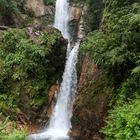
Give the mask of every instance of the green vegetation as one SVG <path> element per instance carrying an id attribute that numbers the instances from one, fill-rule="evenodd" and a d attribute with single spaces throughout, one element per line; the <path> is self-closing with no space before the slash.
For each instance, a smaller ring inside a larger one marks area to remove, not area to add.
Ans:
<path id="1" fill-rule="evenodd" d="M 37 43 L 34 43 L 29 39 L 27 37 L 24 30 L 16 29 L 10 29 L 5 33 L 1 39 L 0 48 L 0 105 L 1 111 L 4 115 L 8 115 L 14 119 L 20 112 L 25 113 L 28 119 L 35 119 L 39 115 L 40 118 L 43 106 L 43 105 L 47 105 L 48 95 L 48 90 L 52 84 L 54 84 L 61 76 L 63 70 L 65 54 L 65 47 L 63 47 L 64 44 L 58 40 L 60 36 L 60 34 L 57 30 L 50 34 L 45 33 L 40 37 L 36 38 Z"/>
<path id="2" fill-rule="evenodd" d="M 88 57 L 88 61 L 87 65 L 92 65 L 91 58 L 94 63 L 95 71 L 88 77 L 89 72 L 84 80 L 83 87 L 79 87 L 78 92 L 78 98 L 74 110 L 75 114 L 73 118 L 73 122 L 83 128 L 82 135 L 89 134 L 89 140 L 93 134 L 93 132 L 98 131 L 101 127 L 104 115 L 107 109 L 106 105 L 110 99 L 111 99 L 107 118 L 103 128 L 99 131 L 104 135 L 107 140 L 138 140 L 140 137 L 140 59 L 140 4 L 139 0 L 70 0 L 70 2 L 75 3 L 84 4 L 88 7 L 86 15 L 83 18 L 85 22 L 85 28 L 87 35 L 80 48 L 80 58 L 84 56 Z M 0 32 L 0 114 L 2 113 L 4 117 L 0 117 L 0 139 L 5 140 L 25 140 L 26 130 L 17 128 L 14 122 L 19 119 L 20 114 L 28 123 L 32 121 L 36 122 L 47 118 L 43 107 L 47 108 L 48 102 L 48 92 L 51 86 L 56 83 L 57 79 L 61 81 L 61 76 L 64 68 L 65 54 L 65 44 L 61 37 L 60 32 L 55 30 L 43 33 L 39 35 L 34 35 L 35 31 L 33 31 L 33 38 L 28 35 L 26 30 L 22 29 L 8 29 L 10 30 Z M 17 26 L 35 26 L 34 30 L 40 29 L 52 22 L 53 14 L 47 16 L 35 18 L 33 12 L 24 8 L 23 1 L 19 2 L 18 0 L 0 0 L 0 18 L 5 25 L 10 26 L 15 26 L 15 17 L 18 22 L 18 17 L 23 16 L 19 22 Z M 54 5 L 55 0 L 44 0 L 45 5 Z M 69 26 L 77 24 L 72 21 Z"/>
<path id="3" fill-rule="evenodd" d="M 122 79 L 128 77 L 134 68 L 136 67 L 139 60 L 139 31 L 139 20 L 140 20 L 139 16 L 139 11 L 140 7 L 138 3 L 134 3 L 134 4 L 127 6 L 124 10 L 124 6 L 121 10 L 119 7 L 118 11 L 116 7 L 116 9 L 109 12 L 108 13 L 106 9 L 104 12 L 103 19 L 104 17 L 103 23 L 101 29 L 101 31 L 97 31 L 93 33 L 90 33 L 88 37 L 86 42 L 83 44 L 82 48 L 84 53 L 88 50 L 90 55 L 94 60 L 94 62 L 102 68 L 106 70 L 109 75 L 115 78 L 115 82 L 120 82 L 124 80 Z"/>
<path id="4" fill-rule="evenodd" d="M 120 104 L 116 105 L 114 109 L 110 111 L 107 123 L 107 127 L 106 125 L 102 130 L 103 133 L 106 134 L 107 138 L 107 140 L 138 140 L 140 137 L 140 111 L 139 113 L 140 107 L 140 100 L 138 96 L 138 99 L 133 100 L 128 102 L 123 102 L 123 100 Z"/>
<path id="5" fill-rule="evenodd" d="M 14 19 L 13 19 L 15 15 L 17 15 L 19 12 L 19 8 L 18 10 L 17 4 L 15 0 L 0 0 L 0 16 L 2 17 L 3 21 L 6 25 L 13 25 L 14 23 Z"/>
<path id="6" fill-rule="evenodd" d="M 60 79 L 63 71 L 64 62 L 65 58 L 65 47 L 62 46 L 66 45 L 60 39 L 61 36 L 59 32 L 55 30 L 50 33 L 44 32 L 44 34 L 35 38 L 36 43 L 28 38 L 25 31 L 21 29 L 10 29 L 2 34 L 0 41 L 0 112 L 5 116 L 10 116 L 10 120 L 17 120 L 18 116 L 22 114 L 23 117 L 26 116 L 24 119 L 28 122 L 29 121 L 34 121 L 40 118 L 46 118 L 46 114 L 43 111 L 44 106 L 48 106 L 48 91 L 51 85 L 56 83 L 56 81 Z M 11 132 L 6 135 L 5 129 L 1 129 L 1 137 L 6 140 L 23 140 L 25 136 L 24 131 L 15 129 Z M 5 128 L 5 123 L 0 125 Z"/>
<path id="7" fill-rule="evenodd" d="M 139 92 L 140 86 L 140 50 L 139 46 L 140 42 L 140 4 L 138 0 L 132 1 L 124 0 L 126 1 L 115 0 L 113 1 L 109 0 L 105 0 L 105 7 L 103 12 L 102 23 L 100 29 L 96 31 L 89 33 L 80 50 L 81 54 L 88 54 L 92 58 L 94 62 L 98 67 L 100 69 L 107 75 L 108 79 L 113 79 L 109 82 L 113 85 L 114 93 L 113 98 L 116 103 L 112 108 L 108 116 L 106 124 L 102 131 L 106 136 L 107 140 L 122 140 L 120 139 L 129 140 L 137 140 L 140 136 L 139 116 L 140 104 L 140 90 Z"/>
<path id="8" fill-rule="evenodd" d="M 48 24 L 52 23 L 53 18 L 53 14 L 48 16 L 40 17 L 34 17 L 34 13 L 28 9 L 25 8 L 25 1 L 13 0 L 0 0 L 0 24 L 12 27 L 17 27 L 3 31 L 0 30 L 0 115 L 2 112 L 3 117 L 0 116 L 0 140 L 25 140 L 26 131 L 16 126 L 18 121 L 23 124 L 37 123 L 41 120 L 40 124 L 43 124 L 44 120 L 46 121 L 47 116 L 46 111 L 49 105 L 48 98 L 48 92 L 51 86 L 57 83 L 55 82 L 61 80 L 61 76 L 63 72 L 65 60 L 66 45 L 59 31 L 48 27 L 47 28 Z M 47 6 L 54 4 L 55 0 L 43 0 Z M 29 27 L 33 28 L 33 32 L 29 36 L 29 32 L 24 27 Z M 10 132 L 9 129 L 9 123 L 11 124 L 10 127 Z M 17 29 L 19 28 L 23 28 L 25 29 Z"/>

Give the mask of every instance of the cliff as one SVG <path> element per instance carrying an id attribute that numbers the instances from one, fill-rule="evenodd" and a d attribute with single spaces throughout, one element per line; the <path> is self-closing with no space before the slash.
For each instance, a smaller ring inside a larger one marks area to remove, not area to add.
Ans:
<path id="1" fill-rule="evenodd" d="M 121 1 L 117 0 L 113 1 L 110 0 L 106 1 L 94 1 L 81 1 L 82 2 L 87 5 L 87 11 L 85 14 L 84 22 L 86 23 L 84 25 L 86 36 L 84 39 L 80 48 L 79 61 L 79 81 L 77 95 L 73 111 L 73 134 L 75 137 L 79 137 L 84 140 L 93 139 L 93 140 L 100 139 L 104 139 L 104 138 L 113 140 L 124 139 L 135 139 L 139 137 L 137 132 L 133 130 L 138 128 L 138 126 L 136 123 L 130 121 L 130 118 L 138 119 L 139 118 L 133 115 L 138 113 L 134 113 L 140 107 L 135 108 L 135 110 L 132 114 L 125 106 L 131 107 L 138 103 L 140 93 L 138 90 L 139 86 L 135 86 L 140 82 L 138 79 L 139 75 L 139 65 L 138 61 L 139 51 L 139 11 L 140 5 L 139 1 Z M 72 2 L 80 3 L 80 1 L 76 1 L 73 0 Z M 129 115 L 129 119 L 125 116 Z M 128 124 L 132 124 L 133 128 Z"/>

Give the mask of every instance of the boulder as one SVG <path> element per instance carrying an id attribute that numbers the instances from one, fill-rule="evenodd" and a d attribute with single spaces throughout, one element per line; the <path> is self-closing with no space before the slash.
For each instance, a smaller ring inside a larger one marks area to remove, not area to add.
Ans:
<path id="1" fill-rule="evenodd" d="M 79 21 L 82 13 L 82 9 L 79 7 L 71 6 L 70 9 L 70 20 L 78 20 Z"/>
<path id="2" fill-rule="evenodd" d="M 85 55 L 79 63 L 83 63 L 82 64 L 78 66 L 81 67 L 77 91 L 77 95 L 76 97 L 74 106 L 73 111 L 72 124 L 73 128 L 72 130 L 73 134 L 75 132 L 75 128 L 80 130 L 80 136 L 81 136 L 83 140 L 104 140 L 104 138 L 100 132 L 99 134 L 99 131 L 104 124 L 104 119 L 106 116 L 108 108 L 108 105 L 110 101 L 112 93 L 106 90 L 106 85 L 109 82 L 102 78 L 103 74 L 101 70 L 99 70 L 97 66 L 93 61 L 88 55 Z M 99 88 L 101 88 L 101 91 L 99 91 Z"/>
<path id="3" fill-rule="evenodd" d="M 37 17 L 44 16 L 46 14 L 46 10 L 45 5 L 43 1 L 44 0 L 25 0 L 25 5 L 24 6 L 25 10 L 30 11 L 30 10 L 33 11 L 33 12 L 36 18 Z"/>

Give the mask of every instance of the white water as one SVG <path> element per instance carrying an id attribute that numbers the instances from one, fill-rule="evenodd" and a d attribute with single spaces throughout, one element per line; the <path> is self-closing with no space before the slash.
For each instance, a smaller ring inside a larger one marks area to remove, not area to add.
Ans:
<path id="1" fill-rule="evenodd" d="M 64 38 L 69 39 L 68 27 L 69 17 L 70 17 L 69 14 L 69 4 L 67 0 L 58 0 L 56 1 L 56 5 L 55 18 L 54 27 L 60 30 L 61 31 Z"/>
<path id="2" fill-rule="evenodd" d="M 68 44 L 67 51 L 67 58 L 65 68 L 63 75 L 63 80 L 60 86 L 60 92 L 59 90 L 57 101 L 48 126 L 42 133 L 34 134 L 29 136 L 28 139 L 35 140 L 47 140 L 45 139 L 52 140 L 67 139 L 69 138 L 68 134 L 69 130 L 70 132 L 71 126 L 72 108 L 75 95 L 76 91 L 77 81 L 77 73 L 76 69 L 78 50 L 79 46 L 79 42 L 77 42 L 74 47 L 70 49 L 70 44 Z M 68 14 L 69 5 L 67 1 L 68 0 L 57 0 L 56 3 L 56 9 L 55 22 L 54 26 L 59 29 L 62 33 L 63 36 L 69 40 L 68 26 L 69 18 L 69 12 Z"/>

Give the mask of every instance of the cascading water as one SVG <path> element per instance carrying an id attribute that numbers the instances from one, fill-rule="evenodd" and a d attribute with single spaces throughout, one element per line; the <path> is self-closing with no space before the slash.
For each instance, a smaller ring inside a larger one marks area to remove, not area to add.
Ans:
<path id="1" fill-rule="evenodd" d="M 69 4 L 67 0 L 57 0 L 56 3 L 56 7 L 55 18 L 54 27 L 60 30 L 61 31 L 64 38 L 69 39 L 68 24 L 70 15 L 69 17 Z"/>
<path id="2" fill-rule="evenodd" d="M 78 50 L 79 46 L 79 42 L 77 42 L 74 47 L 70 49 L 70 42 L 68 45 L 67 54 L 67 58 L 65 68 L 65 70 L 63 74 L 63 80 L 60 86 L 60 92 L 59 90 L 57 101 L 48 126 L 42 133 L 34 134 L 29 136 L 28 139 L 35 140 L 56 140 L 69 139 L 68 133 L 71 128 L 71 127 L 72 107 L 75 95 L 77 82 L 77 74 L 76 69 Z M 67 1 L 68 0 L 57 0 L 56 3 L 56 10 L 55 21 L 54 26 L 62 32 L 63 37 L 69 40 L 68 26 L 69 18 L 69 11 L 68 13 L 69 5 Z"/>

